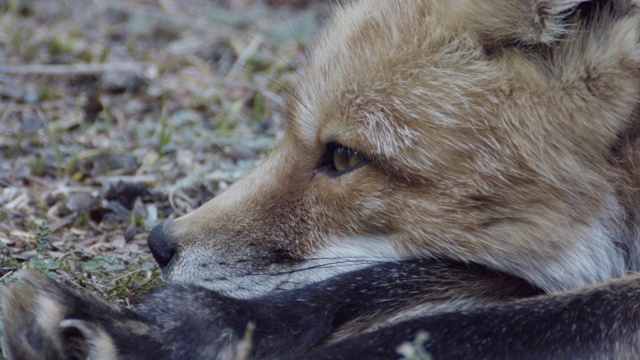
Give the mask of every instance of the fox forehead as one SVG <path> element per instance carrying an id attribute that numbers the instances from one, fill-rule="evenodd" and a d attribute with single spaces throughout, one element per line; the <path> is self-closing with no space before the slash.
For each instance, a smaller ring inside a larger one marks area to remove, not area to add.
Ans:
<path id="1" fill-rule="evenodd" d="M 460 128 L 476 130 L 487 125 L 482 120 L 490 105 L 499 101 L 492 88 L 497 88 L 498 64 L 487 60 L 482 47 L 477 40 L 462 33 L 454 36 L 433 16 L 430 2 L 371 1 L 355 4 L 366 9 L 344 15 L 339 11 L 334 15 L 339 21 L 320 40 L 294 103 L 291 130 L 303 143 L 322 149 L 327 142 L 335 142 L 345 145 L 383 163 L 391 163 L 400 158 L 406 162 L 413 162 L 417 172 L 423 172 L 442 159 L 438 154 L 447 143 L 460 142 Z M 413 159 L 405 153 L 411 149 L 421 149 L 420 159 Z M 462 132 L 472 138 L 479 140 L 479 132 Z M 412 167 L 402 163 L 403 171 Z"/>

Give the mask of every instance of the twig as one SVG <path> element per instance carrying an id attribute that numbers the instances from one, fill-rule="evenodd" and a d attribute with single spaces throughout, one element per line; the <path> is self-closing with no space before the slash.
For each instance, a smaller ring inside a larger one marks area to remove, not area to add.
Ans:
<path id="1" fill-rule="evenodd" d="M 152 184 L 157 182 L 157 176 L 153 175 L 120 175 L 116 176 L 97 176 L 92 180 L 94 180 L 100 183 L 115 183 L 121 181 L 125 183 L 134 183 L 138 182 L 143 183 L 150 183 Z"/>
<path id="2" fill-rule="evenodd" d="M 2 276 L 0 277 L 0 281 L 1 281 L 12 274 L 18 269 L 15 268 L 1 268 L 2 271 L 8 270 L 8 272 Z"/>
<path id="3" fill-rule="evenodd" d="M 72 213 L 61 219 L 60 219 L 49 225 L 50 231 L 52 233 L 65 226 L 72 222 L 77 216 L 77 214 L 73 213 Z"/>
<path id="4" fill-rule="evenodd" d="M 97 284 L 95 285 L 103 288 L 109 286 L 113 283 L 119 280 L 128 276 L 130 276 L 136 273 L 148 270 L 149 269 L 136 269 L 138 270 L 131 271 L 124 274 L 106 283 L 102 284 Z"/>
<path id="5" fill-rule="evenodd" d="M 61 65 L 29 65 L 7 66 L 0 66 L 0 73 L 18 75 L 26 74 L 53 75 L 84 74 L 90 74 L 112 72 L 142 72 L 150 65 L 140 62 L 120 62 L 118 63 L 107 63 L 85 64 Z"/>

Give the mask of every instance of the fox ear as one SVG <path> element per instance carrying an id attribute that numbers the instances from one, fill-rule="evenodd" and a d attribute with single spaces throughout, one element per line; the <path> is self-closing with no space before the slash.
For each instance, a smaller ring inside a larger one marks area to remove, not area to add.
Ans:
<path id="1" fill-rule="evenodd" d="M 470 29 L 478 34 L 484 42 L 497 46 L 512 44 L 519 45 L 551 44 L 563 35 L 570 26 L 574 14 L 581 4 L 589 2 L 586 0 L 455 0 L 452 5 L 458 13 L 456 17 L 458 26 Z"/>

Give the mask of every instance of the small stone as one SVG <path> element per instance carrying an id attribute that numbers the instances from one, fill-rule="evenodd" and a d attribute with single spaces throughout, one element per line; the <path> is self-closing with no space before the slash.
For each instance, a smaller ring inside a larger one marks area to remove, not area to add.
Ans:
<path id="1" fill-rule="evenodd" d="M 92 209 L 98 205 L 98 199 L 93 197 L 88 193 L 76 193 L 71 195 L 67 201 L 67 207 L 71 212 L 81 213 L 86 212 Z"/>

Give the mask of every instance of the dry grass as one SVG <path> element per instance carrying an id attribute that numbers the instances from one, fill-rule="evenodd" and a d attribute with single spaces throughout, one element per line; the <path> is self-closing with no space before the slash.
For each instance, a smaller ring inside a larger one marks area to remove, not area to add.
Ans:
<path id="1" fill-rule="evenodd" d="M 147 233 L 156 223 L 189 212 L 219 192 L 261 160 L 273 146 L 284 128 L 285 96 L 306 60 L 304 51 L 328 10 L 322 2 L 305 3 L 295 8 L 269 5 L 254 1 L 164 0 L 91 1 L 87 0 L 0 0 L 0 262 L 0 277 L 6 285 L 15 269 L 34 268 L 116 301 L 131 304 L 159 283 L 159 273 L 146 246 Z"/>

